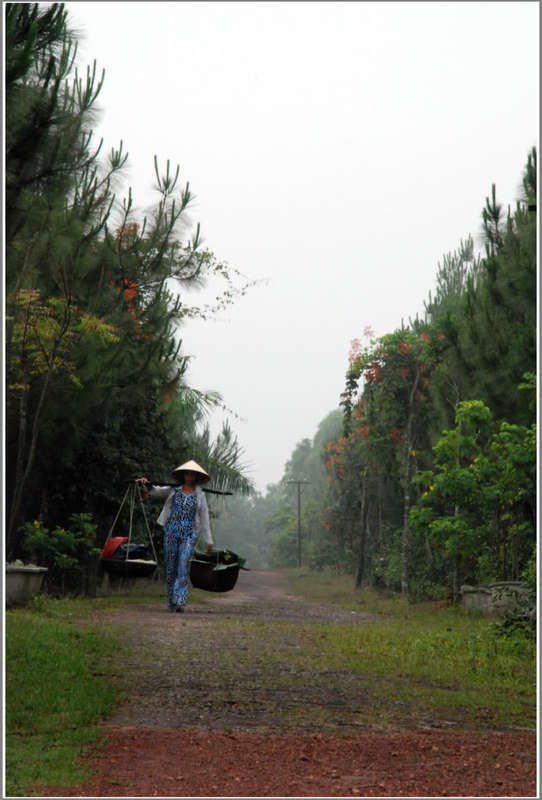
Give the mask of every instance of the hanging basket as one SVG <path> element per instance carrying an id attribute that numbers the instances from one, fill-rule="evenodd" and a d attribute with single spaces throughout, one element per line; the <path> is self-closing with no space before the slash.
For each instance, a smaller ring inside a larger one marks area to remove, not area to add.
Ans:
<path id="1" fill-rule="evenodd" d="M 120 575 L 124 577 L 150 577 L 154 572 L 157 566 L 150 549 L 146 544 L 130 542 L 128 537 L 114 537 L 108 541 L 102 552 L 101 561 L 104 570 L 110 574 Z"/>
<path id="2" fill-rule="evenodd" d="M 215 551 L 209 555 L 205 552 L 195 551 L 190 564 L 190 579 L 193 586 L 203 590 L 217 592 L 224 592 L 232 590 L 236 583 L 240 569 L 245 569 L 244 564 L 245 559 L 230 550 L 223 549 Z"/>
<path id="3" fill-rule="evenodd" d="M 100 562 L 107 573 L 129 578 L 151 576 L 157 568 L 157 557 L 139 487 L 136 482 L 130 482 L 116 516 L 101 554 Z M 144 543 L 132 541 L 132 522 L 137 497 L 144 519 L 150 546 Z M 126 500 L 128 500 L 130 515 L 129 533 L 128 537 L 118 536 L 112 537 L 113 530 Z"/>

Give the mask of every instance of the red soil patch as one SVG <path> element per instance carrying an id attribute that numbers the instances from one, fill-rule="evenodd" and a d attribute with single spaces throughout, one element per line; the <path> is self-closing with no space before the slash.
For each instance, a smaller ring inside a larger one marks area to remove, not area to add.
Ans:
<path id="1" fill-rule="evenodd" d="M 427 797 L 536 797 L 536 738 L 534 733 L 464 731 L 405 731 L 364 733 L 348 738 L 316 734 L 273 733 L 268 735 L 239 731 L 210 733 L 194 730 L 117 727 L 108 730 L 109 742 L 89 759 L 95 775 L 78 787 L 37 789 L 41 796 L 116 797 Z"/>
<path id="2" fill-rule="evenodd" d="M 85 760 L 93 775 L 76 787 L 34 787 L 41 796 L 80 797 L 536 797 L 536 738 L 535 731 L 469 728 L 458 711 L 454 719 L 439 720 L 438 712 L 416 713 L 405 704 L 394 704 L 393 686 L 388 697 L 372 697 L 361 675 L 319 668 L 313 658 L 283 674 L 290 652 L 296 653 L 298 623 L 327 622 L 364 626 L 373 616 L 310 603 L 287 593 L 282 575 L 272 572 L 254 571 L 242 574 L 234 592 L 209 598 L 204 605 L 191 601 L 185 615 L 170 615 L 159 606 L 142 603 L 103 620 L 109 626 L 121 625 L 118 638 L 129 646 L 133 654 L 122 675 L 129 700 L 113 712 L 103 729 L 109 740 Z M 225 624 L 230 619 L 276 621 L 289 624 L 274 631 L 266 628 L 266 641 Z M 266 652 L 282 648 L 282 661 L 266 660 Z"/>

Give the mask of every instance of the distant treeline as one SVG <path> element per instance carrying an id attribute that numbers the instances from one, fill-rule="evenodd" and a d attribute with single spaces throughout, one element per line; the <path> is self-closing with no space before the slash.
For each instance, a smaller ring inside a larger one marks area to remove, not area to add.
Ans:
<path id="1" fill-rule="evenodd" d="M 531 149 L 522 178 L 523 196 L 513 211 L 498 204 L 494 185 L 482 211 L 485 252 L 476 256 L 471 236 L 438 263 L 436 290 L 425 303 L 425 313 L 389 334 L 377 338 L 365 327 L 362 338 L 353 340 L 339 409 L 330 413 L 322 422 L 314 439 L 301 441 L 292 454 L 280 483 L 269 487 L 265 497 L 255 497 L 229 519 L 228 530 L 239 529 L 251 549 L 257 542 L 260 561 L 272 566 L 298 564 L 297 489 L 289 480 L 308 480 L 302 487 L 302 562 L 316 568 L 329 567 L 352 574 L 358 586 L 365 583 L 402 591 L 413 598 L 457 598 L 461 584 L 525 578 L 533 580 L 535 567 L 536 345 L 536 149 Z"/>

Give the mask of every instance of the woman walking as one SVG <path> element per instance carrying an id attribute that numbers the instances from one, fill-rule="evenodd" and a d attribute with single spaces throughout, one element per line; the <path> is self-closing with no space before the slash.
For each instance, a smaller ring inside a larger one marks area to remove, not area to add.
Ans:
<path id="1" fill-rule="evenodd" d="M 167 610 L 172 611 L 183 612 L 188 600 L 189 561 L 199 532 L 207 545 L 207 553 L 211 554 L 213 547 L 207 503 L 201 485 L 209 480 L 209 474 L 194 461 L 190 460 L 173 470 L 172 475 L 178 486 L 155 486 L 150 484 L 146 477 L 137 480 L 147 486 L 151 497 L 165 498 L 165 503 L 157 522 L 164 527 L 164 554 L 166 574 L 167 598 Z"/>

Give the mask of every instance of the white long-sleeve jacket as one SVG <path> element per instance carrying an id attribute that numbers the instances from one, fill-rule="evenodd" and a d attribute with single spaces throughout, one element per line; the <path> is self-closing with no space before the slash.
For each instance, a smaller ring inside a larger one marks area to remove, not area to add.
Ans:
<path id="1" fill-rule="evenodd" d="M 210 528 L 209 513 L 206 498 L 201 486 L 196 485 L 195 489 L 197 504 L 196 510 L 195 525 L 197 532 L 201 534 L 206 544 L 213 544 Z M 171 510 L 175 489 L 170 486 L 150 486 L 149 491 L 150 496 L 158 498 L 166 498 L 163 508 L 157 520 L 158 524 L 164 526 L 168 520 Z"/>

